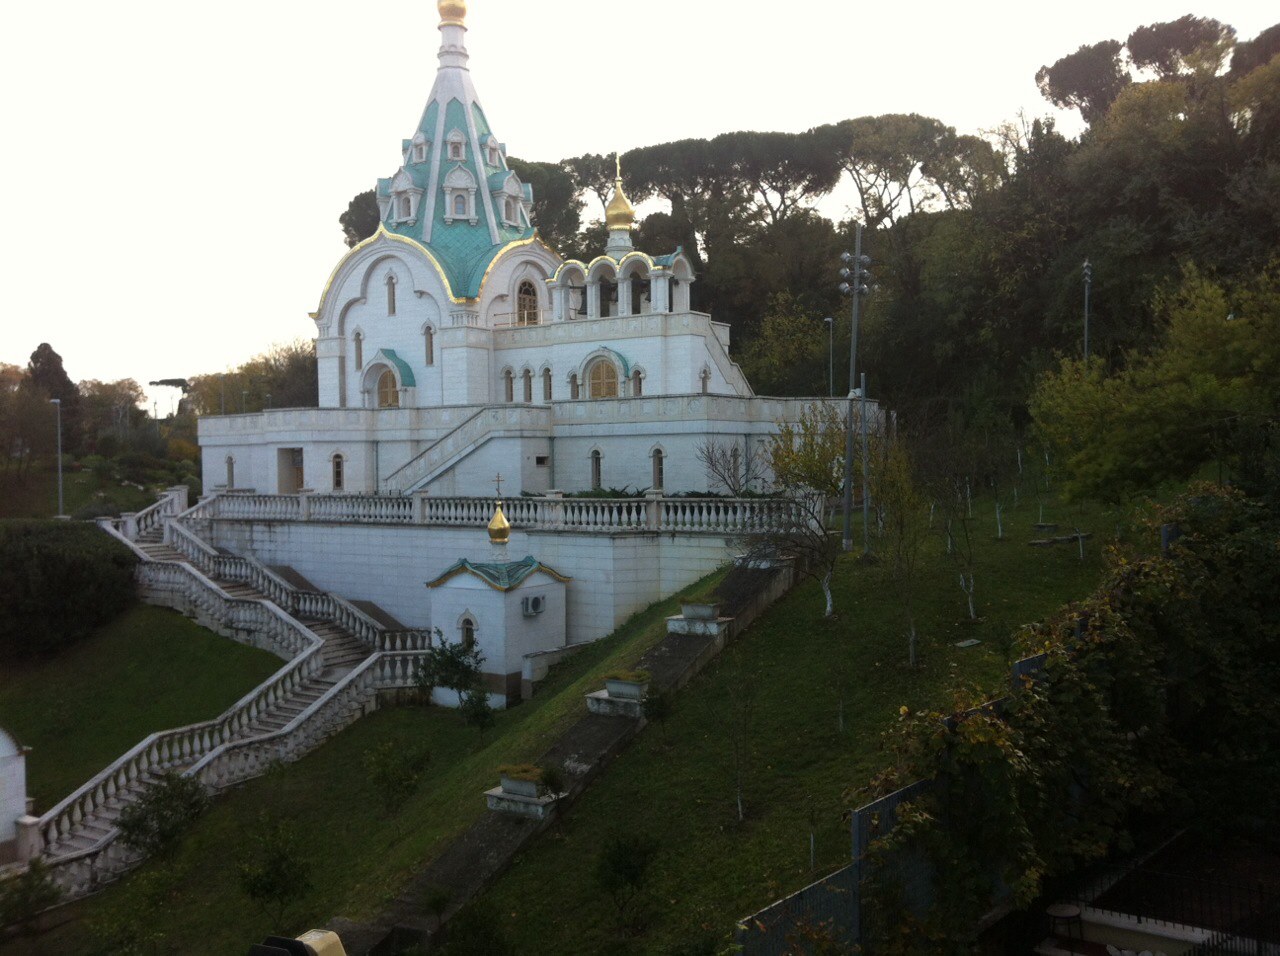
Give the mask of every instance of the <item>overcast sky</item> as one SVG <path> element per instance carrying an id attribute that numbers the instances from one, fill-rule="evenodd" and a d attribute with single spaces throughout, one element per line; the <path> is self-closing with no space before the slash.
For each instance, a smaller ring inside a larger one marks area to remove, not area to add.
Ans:
<path id="1" fill-rule="evenodd" d="M 0 321 L 0 360 L 23 365 L 38 343 L 50 341 L 73 379 L 152 379 L 221 371 L 279 342 L 315 335 L 309 314 L 344 247 L 336 219 L 352 196 L 398 168 L 400 140 L 413 131 L 437 68 L 438 18 L 433 0 L 228 0 L 218 3 L 45 1 L 5 3 L 0 11 L 0 75 L 6 143 L 0 168 L 5 226 L 0 234 L 6 307 Z M 841 0 L 768 4 L 750 0 L 702 0 L 633 6 L 527 0 L 469 0 L 468 40 L 473 78 L 496 134 L 514 156 L 545 161 L 743 129 L 795 131 L 853 116 L 903 111 L 935 116 L 963 132 L 980 132 L 1018 115 L 1056 114 L 1035 88 L 1034 72 L 1084 43 L 1125 38 L 1134 26 L 1194 13 L 1218 17 L 1249 39 L 1278 18 L 1274 7 L 1259 0 L 1224 0 L 1213 9 L 1190 9 L 1180 0 L 1085 0 L 1070 4 L 1005 2 L 862 4 Z M 172 390 L 152 389 L 164 415 Z M 1062 129 L 1078 130 L 1076 116 L 1059 114 Z"/>

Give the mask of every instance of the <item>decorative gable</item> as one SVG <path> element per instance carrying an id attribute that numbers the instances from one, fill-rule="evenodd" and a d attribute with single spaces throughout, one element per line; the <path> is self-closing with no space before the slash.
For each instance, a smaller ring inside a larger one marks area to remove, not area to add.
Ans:
<path id="1" fill-rule="evenodd" d="M 444 219 L 446 223 L 465 220 L 474 226 L 478 221 L 476 206 L 477 183 L 471 172 L 462 165 L 455 165 L 444 177 L 443 189 L 445 196 L 445 204 Z"/>

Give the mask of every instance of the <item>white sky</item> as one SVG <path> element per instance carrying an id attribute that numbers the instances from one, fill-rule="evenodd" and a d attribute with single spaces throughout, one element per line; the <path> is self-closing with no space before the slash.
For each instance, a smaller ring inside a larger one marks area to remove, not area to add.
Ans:
<path id="1" fill-rule="evenodd" d="M 25 0 L 0 8 L 0 85 L 6 146 L 0 156 L 0 251 L 7 302 L 0 320 L 0 360 L 22 364 L 42 340 L 54 345 L 72 379 L 155 379 L 223 370 L 281 341 L 315 335 L 308 314 L 344 248 L 336 219 L 352 196 L 398 168 L 400 139 L 413 131 L 436 71 L 437 13 L 432 0 L 228 0 L 212 6 L 153 0 Z M 1069 4 L 923 0 L 895 5 L 819 0 L 801 4 L 714 0 L 629 5 L 518 0 L 470 0 L 468 44 L 474 81 L 496 134 L 522 159 L 550 160 L 743 129 L 796 131 L 858 115 L 908 111 L 934 116 L 966 133 L 992 127 L 1023 109 L 1033 116 L 1056 112 L 1035 90 L 1034 71 L 1085 43 L 1124 38 L 1136 26 L 1189 13 L 1185 0 L 1082 0 Z M 1280 17 L 1263 0 L 1219 0 L 1215 8 L 1190 11 L 1219 18 L 1249 39 Z M 152 389 L 165 413 L 173 390 Z M 1070 133 L 1079 128 L 1073 114 L 1059 122 Z"/>

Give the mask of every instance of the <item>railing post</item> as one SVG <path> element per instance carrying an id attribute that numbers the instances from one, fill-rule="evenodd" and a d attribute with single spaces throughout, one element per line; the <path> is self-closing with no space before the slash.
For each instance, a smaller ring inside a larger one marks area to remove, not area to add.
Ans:
<path id="1" fill-rule="evenodd" d="M 189 509 L 189 488 L 184 484 L 179 484 L 166 489 L 166 493 L 169 497 L 169 505 L 166 509 L 166 515 L 175 516 Z"/>
<path id="2" fill-rule="evenodd" d="M 27 814 L 17 818 L 16 823 L 17 832 L 16 845 L 17 862 L 26 862 L 40 855 L 44 848 L 44 842 L 40 828 L 40 818 Z"/>
<path id="3" fill-rule="evenodd" d="M 559 490 L 548 490 L 543 496 L 547 499 L 542 518 L 542 526 L 549 529 L 558 529 L 564 527 L 564 515 L 563 492 Z"/>
<path id="4" fill-rule="evenodd" d="M 423 524 L 427 524 L 428 491 L 424 489 L 420 489 L 412 492 L 413 505 L 412 516 L 412 523 Z"/>
<path id="5" fill-rule="evenodd" d="M 304 522 L 310 520 L 311 508 L 311 493 L 308 491 L 301 491 L 298 493 L 299 507 L 299 520 Z"/>
<path id="6" fill-rule="evenodd" d="M 652 531 L 661 530 L 662 518 L 662 503 L 665 496 L 664 491 L 660 489 L 652 489 L 645 493 L 646 529 Z"/>
<path id="7" fill-rule="evenodd" d="M 120 515 L 121 521 L 121 531 L 126 538 L 131 541 L 136 541 L 138 537 L 137 512 L 125 512 Z"/>

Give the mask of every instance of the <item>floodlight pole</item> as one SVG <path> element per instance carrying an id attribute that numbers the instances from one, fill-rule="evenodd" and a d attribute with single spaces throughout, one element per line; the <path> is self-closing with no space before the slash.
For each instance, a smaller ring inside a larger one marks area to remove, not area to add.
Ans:
<path id="1" fill-rule="evenodd" d="M 864 557 L 870 555 L 869 536 L 869 469 L 868 432 L 866 402 L 866 379 L 864 371 L 860 377 L 860 386 L 859 390 L 862 449 L 862 489 Z"/>
<path id="2" fill-rule="evenodd" d="M 63 465 L 62 458 L 61 399 L 53 398 L 49 402 L 55 405 L 56 410 L 57 456 L 58 516 L 61 517 L 64 513 Z"/>
<path id="3" fill-rule="evenodd" d="M 855 228 L 855 247 L 852 261 L 853 265 L 852 289 L 850 293 L 852 325 L 851 334 L 849 386 L 847 419 L 843 509 L 844 517 L 842 546 L 845 552 L 851 552 L 853 547 L 851 522 L 853 502 L 853 484 L 854 436 L 853 405 L 856 392 L 856 366 L 859 326 L 861 251 L 863 226 L 858 223 Z"/>

